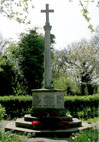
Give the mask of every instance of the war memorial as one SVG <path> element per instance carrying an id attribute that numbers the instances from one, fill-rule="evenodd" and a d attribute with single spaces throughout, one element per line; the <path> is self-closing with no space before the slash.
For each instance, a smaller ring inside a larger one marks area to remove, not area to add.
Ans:
<path id="1" fill-rule="evenodd" d="M 52 135 L 59 136 L 70 136 L 73 132 L 77 132 L 91 127 L 87 124 L 81 121 L 76 118 L 72 118 L 72 116 L 71 115 L 67 115 L 64 106 L 64 90 L 56 89 L 55 90 L 52 86 L 52 75 L 51 64 L 50 41 L 50 32 L 52 27 L 50 26 L 49 17 L 49 13 L 53 13 L 55 11 L 49 9 L 49 5 L 47 4 L 46 3 L 46 8 L 45 10 L 41 10 L 41 13 L 45 13 L 46 15 L 46 22 L 44 27 L 45 33 L 45 46 L 44 67 L 44 71 L 45 77 L 44 75 L 45 84 L 45 88 L 43 89 L 33 89 L 32 92 L 32 99 L 31 114 L 27 114 L 23 117 L 25 118 L 19 118 L 16 120 L 17 121 L 11 122 L 6 126 L 5 131 L 9 131 L 27 133 L 31 133 L 32 135 L 39 136 L 54 136 Z"/>

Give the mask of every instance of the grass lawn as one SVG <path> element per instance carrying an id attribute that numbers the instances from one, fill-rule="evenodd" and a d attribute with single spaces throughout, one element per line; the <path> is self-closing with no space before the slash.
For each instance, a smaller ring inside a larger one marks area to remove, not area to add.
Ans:
<path id="1" fill-rule="evenodd" d="M 87 120 L 87 123 L 91 124 L 89 123 L 94 123 L 98 121 L 99 121 L 99 118 L 97 117 L 93 117 L 95 118 L 91 118 Z"/>

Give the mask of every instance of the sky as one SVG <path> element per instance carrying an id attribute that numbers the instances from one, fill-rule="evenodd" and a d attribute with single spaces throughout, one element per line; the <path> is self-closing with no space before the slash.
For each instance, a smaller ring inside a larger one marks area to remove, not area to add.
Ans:
<path id="1" fill-rule="evenodd" d="M 13 40 L 17 40 L 20 33 L 23 32 L 24 32 L 29 28 L 39 27 L 39 32 L 43 33 L 44 35 L 44 31 L 43 27 L 45 24 L 45 14 L 40 12 L 43 9 L 45 9 L 45 4 L 49 4 L 49 8 L 52 9 L 54 9 L 54 13 L 50 13 L 50 24 L 52 27 L 51 33 L 55 35 L 56 39 L 55 38 L 56 43 L 54 47 L 56 49 L 62 49 L 72 42 L 76 42 L 79 41 L 84 38 L 85 39 L 90 39 L 93 34 L 88 28 L 88 24 L 82 15 L 81 9 L 82 9 L 80 5 L 79 7 L 79 3 L 78 0 L 70 0 L 73 2 L 69 2 L 69 0 L 33 0 L 34 8 L 30 10 L 29 19 L 30 17 L 31 23 L 30 25 L 26 25 L 20 24 L 13 20 L 9 20 L 1 15 L 0 16 L 0 34 L 4 37 L 2 38 L 7 39 L 12 38 Z M 96 4 L 97 0 L 96 1 L 94 0 L 94 2 L 90 2 L 90 3 L 88 6 L 89 13 L 89 17 L 91 17 L 91 23 L 95 29 L 98 24 L 99 26 L 99 8 L 96 7 Z"/>

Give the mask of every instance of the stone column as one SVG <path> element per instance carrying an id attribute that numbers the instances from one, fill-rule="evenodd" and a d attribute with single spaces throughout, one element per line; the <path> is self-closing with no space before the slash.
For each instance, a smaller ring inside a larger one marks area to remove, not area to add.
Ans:
<path id="1" fill-rule="evenodd" d="M 51 78 L 52 74 L 51 65 L 51 59 L 50 46 L 50 34 L 51 26 L 50 25 L 46 26 L 48 25 L 44 26 L 45 34 L 45 55 L 44 59 L 45 63 L 45 88 L 47 89 L 51 89 L 51 83 L 52 79 Z"/>
<path id="2" fill-rule="evenodd" d="M 41 12 L 46 13 L 46 22 L 44 27 L 45 33 L 45 55 L 44 59 L 45 65 L 44 72 L 45 70 L 45 88 L 47 89 L 51 89 L 52 87 L 52 78 L 51 80 L 52 75 L 51 64 L 50 46 L 51 42 L 50 39 L 50 35 L 51 27 L 49 21 L 49 12 L 54 12 L 54 10 L 49 10 L 49 6 L 50 5 L 46 4 L 46 10 L 41 10 Z"/>

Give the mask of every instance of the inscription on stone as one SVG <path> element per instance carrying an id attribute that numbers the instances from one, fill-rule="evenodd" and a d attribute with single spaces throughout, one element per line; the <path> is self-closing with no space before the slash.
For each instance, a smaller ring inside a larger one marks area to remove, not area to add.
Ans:
<path id="1" fill-rule="evenodd" d="M 33 106 L 39 107 L 42 106 L 42 96 L 38 95 L 34 95 L 33 97 L 33 101 L 32 102 Z"/>
<path id="2" fill-rule="evenodd" d="M 64 93 L 62 92 L 49 92 L 51 93 L 47 92 L 43 92 L 45 93 L 40 92 L 36 92 L 34 93 L 33 91 L 33 99 L 32 104 L 33 108 L 64 108 Z"/>
<path id="3" fill-rule="evenodd" d="M 59 95 L 58 93 L 57 98 L 57 107 L 63 107 L 64 105 L 64 95 L 63 94 Z"/>
<path id="4" fill-rule="evenodd" d="M 47 95 L 49 94 L 45 95 L 44 94 L 43 101 L 43 106 L 49 108 L 51 107 L 52 108 L 56 107 L 55 106 L 55 99 L 54 95 L 51 94 Z"/>

